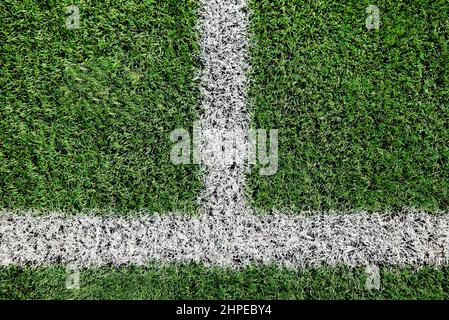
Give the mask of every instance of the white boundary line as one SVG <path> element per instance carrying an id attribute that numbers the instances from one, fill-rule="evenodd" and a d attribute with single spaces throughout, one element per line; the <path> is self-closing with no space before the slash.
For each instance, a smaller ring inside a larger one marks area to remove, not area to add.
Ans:
<path id="1" fill-rule="evenodd" d="M 344 264 L 350 266 L 365 265 L 370 262 L 385 265 L 440 265 L 449 262 L 449 215 L 431 215 L 411 209 L 393 214 L 364 213 L 295 215 L 278 213 L 265 216 L 256 215 L 244 202 L 245 173 L 242 159 L 237 159 L 235 166 L 216 166 L 214 151 L 219 143 L 211 132 L 215 130 L 239 130 L 244 133 L 248 126 L 248 117 L 245 107 L 245 99 L 248 15 L 245 9 L 245 0 L 204 0 L 200 16 L 201 50 L 204 66 L 202 73 L 202 115 L 200 119 L 204 134 L 200 142 L 204 172 L 205 189 L 199 198 L 202 214 L 195 218 L 184 215 L 147 215 L 136 218 L 102 217 L 90 215 L 72 217 L 56 213 L 40 216 L 33 212 L 20 212 L 0 211 L 0 265 L 17 264 L 43 265 L 56 263 L 75 264 L 80 267 L 110 264 L 129 264 L 144 265 L 152 261 L 167 262 L 201 262 L 207 265 L 242 267 L 252 263 L 273 263 L 296 268 L 311 266 Z M 245 151 L 247 143 L 242 136 L 236 147 Z"/>
<path id="2" fill-rule="evenodd" d="M 214 215 L 234 215 L 246 211 L 245 188 L 245 174 L 244 161 L 246 157 L 247 142 L 244 133 L 248 131 L 249 118 L 246 109 L 246 98 L 245 94 L 247 62 L 247 33 L 248 19 L 245 0 L 204 0 L 199 22 L 199 27 L 201 35 L 201 55 L 204 66 L 201 76 L 202 113 L 200 118 L 202 135 L 200 147 L 201 160 L 204 170 L 204 190 L 200 196 L 200 204 L 207 213 Z M 222 150 L 222 140 L 225 136 L 216 133 L 230 134 L 235 142 L 231 150 Z M 222 154 L 235 155 L 235 164 L 226 165 L 221 157 Z"/>
<path id="3" fill-rule="evenodd" d="M 138 218 L 129 218 L 86 216 L 69 216 L 54 214 L 37 217 L 32 214 L 20 215 L 4 211 L 0 216 L 0 265 L 19 264 L 47 265 L 56 263 L 73 264 L 80 267 L 129 264 L 144 265 L 152 261 L 164 263 L 177 262 L 200 262 L 206 265 L 223 266 L 239 268 L 252 264 L 275 264 L 296 268 L 343 264 L 349 266 L 360 266 L 369 263 L 398 266 L 442 265 L 447 263 L 449 258 L 449 215 L 437 216 L 411 210 L 395 214 L 382 214 L 364 213 L 290 216 L 285 214 L 262 216 L 245 213 L 224 219 L 219 215 L 192 217 L 176 215 L 142 216 Z"/>

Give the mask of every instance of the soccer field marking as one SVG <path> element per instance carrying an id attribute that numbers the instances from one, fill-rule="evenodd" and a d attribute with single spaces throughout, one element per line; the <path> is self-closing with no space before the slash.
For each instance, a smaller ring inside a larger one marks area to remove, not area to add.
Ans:
<path id="1" fill-rule="evenodd" d="M 37 217 L 33 212 L 15 212 L 4 210 L 0 214 L 0 265 L 27 264 L 45 265 L 57 263 L 74 264 L 80 267 L 112 264 L 116 265 L 129 264 L 144 265 L 154 260 L 161 263 L 199 261 L 207 265 L 242 267 L 254 263 L 268 264 L 272 263 L 298 268 L 323 264 L 356 266 L 371 263 L 382 265 L 439 265 L 448 263 L 449 251 L 449 215 L 432 215 L 410 209 L 388 214 L 353 212 L 334 214 L 311 212 L 305 215 L 283 212 L 263 216 L 255 214 L 245 201 L 245 170 L 242 159 L 238 158 L 235 165 L 226 167 L 216 161 L 213 151 L 221 144 L 220 138 L 210 134 L 216 130 L 243 132 L 248 128 L 249 118 L 246 109 L 245 93 L 247 61 L 247 37 L 248 15 L 244 0 L 204 0 L 200 14 L 201 52 L 204 66 L 201 74 L 202 112 L 200 119 L 204 134 L 200 142 L 200 147 L 204 171 L 204 190 L 199 197 L 201 215 L 196 217 L 180 214 L 147 215 L 133 218 L 65 215 L 54 212 Z M 243 137 L 235 148 L 245 150 L 247 143 Z"/>
<path id="2" fill-rule="evenodd" d="M 209 214 L 216 215 L 235 215 L 246 210 L 245 189 L 245 172 L 244 161 L 248 143 L 243 133 L 247 132 L 249 119 L 246 109 L 245 89 L 246 85 L 247 55 L 247 33 L 248 19 L 245 0 L 205 0 L 203 4 L 199 20 L 201 56 L 203 63 L 203 69 L 201 75 L 201 112 L 200 121 L 202 136 L 200 146 L 201 161 L 203 165 L 203 174 L 204 188 L 199 198 L 202 209 Z M 235 141 L 235 145 L 228 150 L 221 150 L 224 135 L 229 135 Z M 234 165 L 223 163 L 222 153 L 229 157 L 230 153 L 235 155 L 235 161 Z"/>
<path id="3" fill-rule="evenodd" d="M 449 260 L 449 215 L 436 216 L 413 210 L 409 210 L 396 214 L 354 213 L 350 214 L 318 214 L 311 216 L 292 216 L 280 213 L 264 216 L 243 213 L 238 215 L 223 217 L 218 215 L 194 217 L 180 215 L 164 216 L 143 216 L 136 218 L 100 217 L 91 215 L 70 217 L 54 214 L 37 217 L 32 214 L 20 215 L 5 211 L 0 214 L 0 265 L 17 264 L 45 265 L 59 263 L 83 267 L 107 265 L 144 265 L 150 262 L 177 263 L 200 262 L 207 266 L 233 267 L 238 268 L 254 264 L 274 264 L 299 269 L 324 265 L 364 266 L 369 263 L 396 266 L 444 265 Z"/>

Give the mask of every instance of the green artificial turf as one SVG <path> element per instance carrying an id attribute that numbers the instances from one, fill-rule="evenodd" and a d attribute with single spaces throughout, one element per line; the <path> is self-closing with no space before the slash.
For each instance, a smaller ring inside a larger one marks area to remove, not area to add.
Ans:
<path id="1" fill-rule="evenodd" d="M 403 207 L 415 207 L 428 210 L 449 209 L 449 197 L 449 2 L 445 0 L 429 1 L 382 0 L 376 1 L 343 0 L 305 1 L 270 0 L 253 1 L 251 1 L 251 64 L 249 97 L 253 128 L 279 129 L 279 170 L 274 176 L 260 176 L 257 169 L 249 176 L 248 193 L 254 206 L 267 210 L 274 208 L 330 210 L 360 209 L 371 210 L 392 210 Z M 380 10 L 380 30 L 366 30 L 366 6 L 376 4 Z"/>
<path id="2" fill-rule="evenodd" d="M 199 50 L 196 29 L 198 1 L 156 0 L 136 1 L 31 1 L 4 0 L 0 2 L 0 51 L 0 207 L 17 209 L 30 208 L 73 211 L 96 209 L 123 212 L 138 210 L 162 212 L 176 210 L 194 211 L 197 190 L 201 187 L 197 166 L 175 166 L 170 161 L 170 132 L 178 127 L 190 128 L 198 112 L 198 83 L 194 80 L 199 67 L 196 56 Z M 70 4 L 78 5 L 80 10 L 80 29 L 67 30 L 65 7 Z"/>
<path id="3" fill-rule="evenodd" d="M 79 289 L 66 289 L 66 279 L 69 274 L 64 267 L 27 267 L 23 268 L 12 266 L 0 268 L 0 299 L 449 299 L 449 268 L 423 268 L 418 271 L 406 268 L 400 269 L 385 268 L 380 271 L 381 288 L 369 290 L 365 287 L 366 275 L 363 268 L 351 269 L 343 267 L 324 267 L 302 271 L 296 271 L 278 268 L 273 266 L 259 267 L 253 266 L 237 272 L 229 269 L 209 268 L 200 265 L 180 265 L 116 268 L 110 267 L 94 268 L 81 271 L 79 277 Z"/>

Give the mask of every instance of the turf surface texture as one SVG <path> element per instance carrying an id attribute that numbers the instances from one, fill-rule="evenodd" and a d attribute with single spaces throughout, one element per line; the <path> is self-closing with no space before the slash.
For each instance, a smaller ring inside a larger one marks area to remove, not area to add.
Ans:
<path id="1" fill-rule="evenodd" d="M 448 181 L 449 177 L 449 119 L 449 3 L 445 1 L 358 1 L 348 0 L 307 1 L 263 0 L 252 1 L 250 74 L 249 103 L 254 128 L 279 129 L 279 169 L 276 175 L 261 177 L 255 169 L 249 178 L 248 191 L 253 205 L 262 209 L 329 210 L 396 210 L 407 206 L 429 210 L 446 210 L 449 205 Z M 367 30 L 365 8 L 372 4 L 378 5 L 380 13 L 380 30 Z"/>
<path id="2" fill-rule="evenodd" d="M 200 182 L 197 166 L 174 166 L 170 161 L 170 132 L 179 127 L 190 128 L 198 113 L 198 83 L 194 80 L 199 69 L 196 59 L 199 49 L 196 30 L 198 1 L 157 1 L 7 1 L 0 3 L 2 50 L 0 113 L 0 206 L 4 208 L 59 210 L 76 213 L 84 210 L 111 211 L 126 214 L 133 211 L 162 212 L 180 210 L 193 213 Z M 80 28 L 70 30 L 65 27 L 65 6 L 73 3 L 80 7 Z"/>

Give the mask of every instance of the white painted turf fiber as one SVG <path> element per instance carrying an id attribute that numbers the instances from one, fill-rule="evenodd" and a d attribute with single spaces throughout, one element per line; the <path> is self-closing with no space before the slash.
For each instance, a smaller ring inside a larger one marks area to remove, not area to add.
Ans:
<path id="1" fill-rule="evenodd" d="M 31 212 L 16 212 L 4 210 L 0 213 L 0 265 L 14 264 L 21 265 L 73 264 L 80 267 L 129 264 L 144 265 L 152 261 L 164 263 L 196 261 L 207 265 L 243 267 L 253 263 L 269 264 L 274 263 L 293 268 L 302 268 L 324 264 L 356 266 L 372 263 L 386 265 L 442 265 L 449 261 L 449 219 L 447 214 L 432 215 L 409 208 L 397 213 L 320 213 L 293 215 L 286 213 L 275 213 L 271 215 L 259 215 L 246 205 L 244 194 L 245 187 L 244 152 L 240 153 L 234 165 L 224 167 L 213 160 L 218 142 L 213 134 L 214 130 L 247 130 L 249 117 L 245 105 L 245 93 L 247 62 L 247 34 L 248 16 L 245 0 L 204 0 L 200 15 L 201 51 L 204 68 L 201 75 L 202 109 L 200 120 L 204 133 L 200 143 L 204 174 L 204 190 L 199 197 L 201 211 L 198 218 L 180 214 L 144 215 L 132 218 L 114 217 L 98 217 L 91 215 L 69 217 L 60 212 L 41 215 Z M 235 148 L 246 150 L 247 142 L 243 136 Z"/>
<path id="2" fill-rule="evenodd" d="M 317 214 L 310 216 L 290 216 L 283 214 L 275 214 L 263 217 L 244 213 L 225 219 L 221 216 L 202 216 L 195 218 L 177 215 L 145 216 L 138 218 L 121 218 L 85 216 L 70 217 L 54 214 L 37 217 L 3 212 L 0 221 L 0 260 L 2 265 L 13 264 L 27 264 L 42 265 L 58 263 L 73 264 L 79 267 L 129 264 L 144 265 L 150 261 L 165 262 L 200 262 L 207 266 L 225 266 L 239 268 L 254 263 L 268 264 L 275 263 L 286 267 L 301 268 L 325 264 L 332 265 L 362 266 L 370 263 L 398 266 L 441 265 L 447 263 L 449 256 L 449 219 L 448 215 L 438 216 L 410 210 L 394 214 L 355 213 L 351 214 Z"/>

